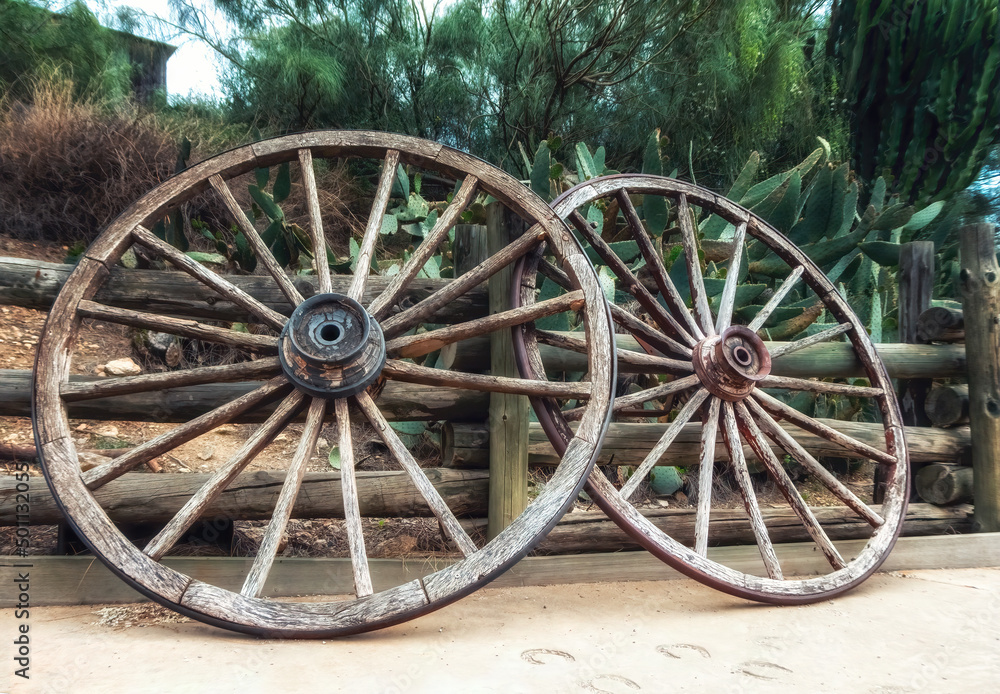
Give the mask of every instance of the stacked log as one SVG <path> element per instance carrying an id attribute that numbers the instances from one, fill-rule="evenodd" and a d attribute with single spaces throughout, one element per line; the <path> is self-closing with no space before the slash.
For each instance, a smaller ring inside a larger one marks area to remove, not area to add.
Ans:
<path id="1" fill-rule="evenodd" d="M 932 426 L 934 432 L 964 432 L 969 444 L 966 454 L 956 458 L 943 458 L 918 467 L 915 477 L 915 488 L 919 498 L 932 504 L 941 505 L 965 504 L 973 502 L 973 474 L 971 449 L 972 439 L 969 427 L 969 384 L 937 380 L 927 394 L 924 403 L 924 413 Z M 916 324 L 917 337 L 922 343 L 951 344 L 962 344 L 965 339 L 964 310 L 952 307 L 936 306 L 927 309 L 920 314 Z"/>

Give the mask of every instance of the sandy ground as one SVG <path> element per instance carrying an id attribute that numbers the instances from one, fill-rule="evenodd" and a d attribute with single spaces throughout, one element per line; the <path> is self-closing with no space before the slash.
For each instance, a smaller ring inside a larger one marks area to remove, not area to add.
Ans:
<path id="1" fill-rule="evenodd" d="M 31 650 L 30 681 L 15 681 L 10 655 L 4 656 L 3 692 L 276 692 L 595 692 L 840 692 L 875 694 L 922 692 L 995 692 L 1000 686 L 1000 568 L 879 573 L 853 592 L 832 601 L 801 607 L 761 606 L 726 596 L 690 581 L 616 583 L 485 590 L 428 616 L 380 632 L 337 640 L 293 642 L 254 639 L 191 622 L 152 623 L 145 626 L 100 625 L 96 606 L 34 608 L 30 618 Z M 11 612 L 0 617 L 0 637 L 9 653 L 16 626 Z"/>

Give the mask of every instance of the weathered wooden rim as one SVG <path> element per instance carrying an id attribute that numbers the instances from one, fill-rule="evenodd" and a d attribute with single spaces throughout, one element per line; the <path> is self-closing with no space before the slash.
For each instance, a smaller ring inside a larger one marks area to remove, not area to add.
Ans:
<path id="1" fill-rule="evenodd" d="M 234 149 L 201 163 L 168 180 L 144 196 L 116 219 L 85 253 L 54 302 L 37 351 L 32 398 L 35 438 L 47 480 L 60 507 L 82 538 L 112 571 L 149 598 L 202 621 L 233 630 L 271 637 L 327 637 L 371 630 L 411 619 L 463 597 L 516 563 L 557 521 L 579 492 L 598 454 L 609 419 L 614 377 L 614 347 L 608 311 L 592 265 L 567 229 L 546 204 L 509 175 L 468 154 L 416 138 L 366 131 L 323 131 L 279 137 Z M 481 189 L 533 223 L 563 259 L 565 271 L 584 292 L 587 310 L 586 331 L 592 342 L 608 344 L 611 352 L 591 359 L 592 382 L 591 405 L 550 484 L 528 509 L 496 538 L 465 559 L 431 575 L 367 597 L 329 603 L 287 603 L 248 597 L 190 579 L 154 560 L 130 544 L 105 515 L 84 482 L 59 391 L 69 372 L 69 352 L 81 319 L 77 308 L 82 300 L 90 299 L 108 276 L 110 268 L 131 244 L 133 233 L 168 210 L 209 187 L 212 176 L 228 177 L 291 159 L 302 150 L 323 157 L 358 156 L 385 160 L 397 151 L 400 161 L 459 177 L 476 176 Z"/>
<path id="2" fill-rule="evenodd" d="M 883 418 L 887 450 L 897 461 L 887 469 L 888 484 L 881 512 L 884 523 L 876 528 L 862 551 L 848 560 L 845 567 L 820 577 L 792 580 L 765 578 L 730 569 L 681 544 L 654 526 L 596 469 L 588 479 L 587 487 L 598 506 L 646 549 L 683 574 L 732 595 L 775 604 L 799 604 L 818 601 L 841 593 L 859 584 L 876 570 L 889 554 L 900 532 L 908 499 L 908 455 L 903 435 L 902 421 L 891 381 L 866 332 L 854 327 L 847 334 L 874 387 L 882 388 L 882 395 L 876 398 Z M 625 193 L 634 195 L 651 194 L 677 199 L 684 195 L 690 203 L 711 210 L 734 226 L 745 224 L 747 233 L 764 243 L 792 267 L 804 266 L 803 278 L 830 312 L 842 323 L 859 324 L 853 312 L 819 268 L 781 233 L 740 205 L 700 187 L 670 178 L 636 174 L 622 174 L 589 180 L 567 191 L 550 204 L 564 220 L 580 207 L 602 197 Z M 538 402 L 539 422 L 557 451 L 571 432 L 560 410 L 550 403 Z M 531 336 L 519 332 L 516 337 L 530 349 Z M 533 365 L 527 360 L 523 367 L 530 371 Z"/>

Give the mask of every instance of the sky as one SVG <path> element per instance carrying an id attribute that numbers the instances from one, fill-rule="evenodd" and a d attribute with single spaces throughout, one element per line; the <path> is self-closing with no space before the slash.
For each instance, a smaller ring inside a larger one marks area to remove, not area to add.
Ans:
<path id="1" fill-rule="evenodd" d="M 222 97 L 218 73 L 223 60 L 205 43 L 191 37 L 180 35 L 166 27 L 162 36 L 143 31 L 135 32 L 150 38 L 167 41 L 178 48 L 167 62 L 167 95 L 172 98 L 194 96 L 219 101 Z M 171 15 L 167 0 L 85 0 L 87 5 L 105 26 L 113 26 L 114 11 L 120 7 L 132 7 L 151 15 L 169 19 Z M 207 7 L 210 0 L 195 0 Z"/>

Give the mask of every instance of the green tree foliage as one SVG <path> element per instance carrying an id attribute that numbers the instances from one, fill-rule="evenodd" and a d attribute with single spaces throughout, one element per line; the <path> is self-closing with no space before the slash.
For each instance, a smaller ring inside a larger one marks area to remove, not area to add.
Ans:
<path id="1" fill-rule="evenodd" d="M 831 130 L 819 123 L 830 111 L 828 102 L 818 106 L 814 95 L 823 80 L 822 71 L 813 68 L 809 39 L 818 29 L 813 18 L 817 3 L 775 3 L 770 0 L 729 3 L 697 1 L 620 0 L 601 3 L 564 3 L 533 0 L 503 0 L 487 17 L 490 41 L 485 42 L 487 76 L 496 81 L 483 89 L 483 101 L 494 105 L 490 126 L 508 139 L 525 139 L 531 148 L 553 132 L 570 141 L 579 139 L 606 144 L 609 156 L 629 168 L 639 168 L 648 131 L 660 125 L 665 140 L 664 155 L 683 171 L 688 169 L 715 184 L 734 175 L 754 147 L 765 147 L 766 156 L 791 161 L 808 152 L 816 129 Z"/>
<path id="2" fill-rule="evenodd" d="M 101 26 L 84 4 L 78 0 L 55 13 L 51 4 L 27 0 L 0 0 L 0 90 L 0 94 L 21 101 L 30 101 L 36 81 L 58 72 L 73 79 L 75 95 L 110 101 L 120 100 L 129 94 L 131 71 L 121 38 L 114 32 Z"/>
<path id="3" fill-rule="evenodd" d="M 843 94 L 853 118 L 851 142 L 855 168 L 865 181 L 872 181 L 881 175 L 893 179 L 895 190 L 912 201 L 940 200 L 966 188 L 977 178 L 991 149 L 1000 143 L 1000 36 L 998 32 L 998 7 L 995 0 L 838 0 L 833 4 L 828 49 L 841 66 Z"/>
<path id="4" fill-rule="evenodd" d="M 225 87 L 238 118 L 256 117 L 278 132 L 308 127 L 372 128 L 415 134 L 462 147 L 515 170 L 521 167 L 517 143 L 527 143 L 531 151 L 551 135 L 606 144 L 610 157 L 639 169 L 648 131 L 662 126 L 666 156 L 684 171 L 692 167 L 703 182 L 720 182 L 735 174 L 752 149 L 762 149 L 768 166 L 795 161 L 810 150 L 815 131 L 837 133 L 821 53 L 811 51 L 817 35 L 819 0 L 751 0 L 739 3 L 703 0 L 462 0 L 446 6 L 413 0 L 319 0 L 302 4 L 275 0 L 214 0 L 238 29 L 238 38 L 212 42 L 232 64 Z M 199 36 L 210 37 L 201 15 L 185 0 L 177 0 L 182 25 Z"/>

